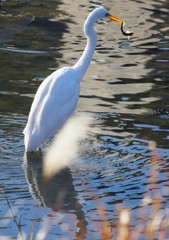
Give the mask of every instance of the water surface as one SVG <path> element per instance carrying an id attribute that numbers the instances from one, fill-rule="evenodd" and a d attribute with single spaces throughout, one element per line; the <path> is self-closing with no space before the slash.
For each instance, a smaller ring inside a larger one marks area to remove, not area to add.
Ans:
<path id="1" fill-rule="evenodd" d="M 169 191 L 168 187 L 169 167 L 168 129 L 169 117 L 166 113 L 168 109 L 169 76 L 168 67 L 169 36 L 168 1 L 131 1 L 82 1 L 78 2 L 66 1 L 11 1 L 4 1 L 1 8 L 0 23 L 0 55 L 1 61 L 0 82 L 1 86 L 0 91 L 0 165 L 1 169 L 0 186 L 2 191 L 0 197 L 0 235 L 16 239 L 18 235 L 18 229 L 12 217 L 9 204 L 17 221 L 20 222 L 22 232 L 29 238 L 32 231 L 35 239 L 45 239 L 45 230 L 47 239 L 101 239 L 100 230 L 105 220 L 100 216 L 99 209 L 104 209 L 107 221 L 111 228 L 112 239 L 116 237 L 119 212 L 124 207 L 129 208 L 132 216 L 132 230 L 140 220 L 141 201 L 146 194 L 150 195 L 156 194 L 155 189 L 158 188 L 162 197 L 162 209 L 166 212 L 169 200 Z M 99 36 L 98 44 L 91 64 L 81 84 L 81 93 L 78 108 L 78 112 L 89 112 L 95 119 L 93 126 L 97 126 L 99 130 L 97 134 L 89 135 L 87 139 L 82 142 L 79 164 L 70 168 L 66 168 L 46 183 L 42 177 L 42 169 L 41 154 L 37 153 L 33 156 L 25 157 L 24 152 L 23 131 L 34 95 L 38 87 L 45 77 L 57 68 L 75 63 L 84 49 L 86 42 L 82 29 L 84 20 L 91 10 L 102 4 L 109 8 L 110 12 L 124 19 L 127 23 L 126 27 L 136 33 L 129 41 L 125 36 L 121 35 L 118 24 L 101 19 L 96 26 Z M 148 144 L 151 140 L 156 142 L 158 153 L 161 157 L 159 161 L 152 162 Z M 158 174 L 158 187 L 151 184 L 151 167 L 156 167 Z M 164 109 L 161 115 L 154 114 L 154 109 Z"/>

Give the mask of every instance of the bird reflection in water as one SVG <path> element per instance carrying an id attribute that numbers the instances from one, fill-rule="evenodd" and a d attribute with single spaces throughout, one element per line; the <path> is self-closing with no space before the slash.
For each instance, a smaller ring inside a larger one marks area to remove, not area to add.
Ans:
<path id="1" fill-rule="evenodd" d="M 62 169 L 53 176 L 51 178 L 45 179 L 43 175 L 43 158 L 42 153 L 37 151 L 37 152 L 26 153 L 24 160 L 24 168 L 27 181 L 29 185 L 29 191 L 38 202 L 40 206 L 45 207 L 51 208 L 53 211 L 57 212 L 61 211 L 63 213 L 68 214 L 72 214 L 72 210 L 76 216 L 77 220 L 76 227 L 78 228 L 78 232 L 76 233 L 76 237 L 83 239 L 87 232 L 86 226 L 87 224 L 84 213 L 82 209 L 82 205 L 79 203 L 75 189 L 73 184 L 73 180 L 69 166 Z"/>

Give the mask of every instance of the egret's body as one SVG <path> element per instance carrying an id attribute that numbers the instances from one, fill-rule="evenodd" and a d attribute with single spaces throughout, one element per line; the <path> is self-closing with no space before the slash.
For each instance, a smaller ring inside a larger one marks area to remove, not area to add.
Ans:
<path id="1" fill-rule="evenodd" d="M 40 86 L 35 96 L 31 109 L 26 127 L 24 130 L 25 138 L 25 147 L 27 151 L 32 151 L 39 147 L 46 139 L 54 135 L 58 129 L 60 129 L 65 122 L 75 111 L 77 104 L 79 95 L 80 87 L 80 83 L 78 83 L 78 77 L 75 71 L 71 68 L 63 68 L 57 71 L 57 79 L 55 76 L 56 72 L 47 77 L 43 83 Z"/>
<path id="2" fill-rule="evenodd" d="M 37 91 L 33 102 L 31 108 L 27 124 L 24 130 L 25 140 L 25 151 L 33 151 L 37 149 L 46 139 L 53 136 L 64 124 L 69 117 L 75 112 L 78 101 L 80 90 L 80 82 L 84 75 L 91 61 L 97 42 L 97 34 L 94 28 L 94 24 L 97 20 L 101 18 L 108 17 L 115 21 L 122 23 L 123 21 L 109 14 L 105 8 L 101 7 L 94 10 L 88 17 L 84 25 L 84 32 L 87 38 L 87 44 L 84 51 L 82 55 L 75 65 L 71 67 L 65 67 L 58 70 L 54 72 L 44 80 Z"/>

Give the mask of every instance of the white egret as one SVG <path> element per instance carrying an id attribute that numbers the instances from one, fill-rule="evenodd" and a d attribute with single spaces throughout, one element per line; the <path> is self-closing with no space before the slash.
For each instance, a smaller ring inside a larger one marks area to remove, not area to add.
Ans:
<path id="1" fill-rule="evenodd" d="M 75 65 L 71 67 L 65 67 L 58 70 L 54 72 L 44 80 L 38 89 L 33 101 L 29 115 L 27 124 L 23 132 L 25 136 L 24 140 L 25 142 L 25 149 L 27 152 L 36 150 L 45 140 L 53 136 L 64 124 L 69 117 L 74 114 L 78 102 L 80 90 L 80 82 L 84 75 L 91 61 L 97 42 L 97 33 L 94 28 L 94 24 L 98 19 L 107 17 L 110 19 L 120 23 L 123 28 L 124 23 L 122 20 L 108 13 L 107 9 L 100 7 L 91 12 L 87 18 L 84 24 L 84 33 L 87 38 L 87 44 L 82 55 Z"/>

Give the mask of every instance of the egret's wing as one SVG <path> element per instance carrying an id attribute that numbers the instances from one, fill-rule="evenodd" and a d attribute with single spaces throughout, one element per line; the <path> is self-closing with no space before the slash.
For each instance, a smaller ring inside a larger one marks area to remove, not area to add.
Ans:
<path id="1" fill-rule="evenodd" d="M 39 129 L 40 132 L 45 132 L 46 134 L 46 138 L 47 138 L 53 135 L 65 122 L 74 112 L 76 108 L 79 96 L 79 92 L 80 88 L 78 83 L 75 80 L 76 76 L 69 71 L 69 74 L 66 74 L 61 77 L 57 82 L 53 82 L 50 86 L 49 90 L 44 99 L 38 114 L 36 124 L 37 122 L 38 128 L 43 128 L 44 125 L 46 129 Z"/>
<path id="2" fill-rule="evenodd" d="M 37 91 L 32 104 L 31 107 L 30 112 L 28 118 L 28 122 L 23 132 L 24 134 L 28 131 L 34 127 L 32 125 L 35 121 L 38 113 L 41 108 L 41 106 L 43 102 L 43 100 L 48 92 L 52 82 L 55 81 L 57 81 L 63 73 L 68 68 L 63 68 L 54 72 L 50 75 L 42 82 Z"/>
<path id="3" fill-rule="evenodd" d="M 79 94 L 80 84 L 78 80 L 77 82 L 78 77 L 75 71 L 71 68 L 65 68 L 67 69 L 62 69 L 56 72 L 50 76 L 50 78 L 46 84 L 42 84 L 38 90 L 32 105 L 31 110 L 28 121 L 28 123 L 24 131 L 25 135 L 26 143 L 28 145 L 36 146 L 35 148 L 41 145 L 45 139 L 55 134 L 55 133 L 75 111 L 77 105 Z"/>

